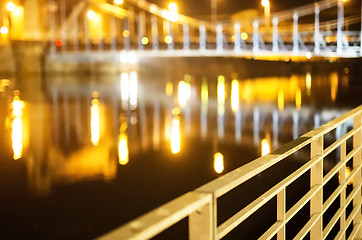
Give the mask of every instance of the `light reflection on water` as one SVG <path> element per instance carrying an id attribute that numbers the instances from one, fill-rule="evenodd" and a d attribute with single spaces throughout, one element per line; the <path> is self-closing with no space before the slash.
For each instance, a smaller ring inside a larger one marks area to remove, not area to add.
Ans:
<path id="1" fill-rule="evenodd" d="M 113 146 L 117 146 L 118 161 L 122 166 L 132 160 L 132 155 L 149 148 L 148 141 L 152 142 L 153 150 L 159 150 L 161 145 L 169 145 L 169 152 L 175 154 L 184 151 L 182 143 L 189 137 L 204 139 L 217 139 L 217 144 L 230 141 L 234 144 L 248 144 L 261 149 L 268 148 L 262 146 L 267 140 L 259 141 L 267 134 L 272 141 L 268 145 L 274 148 L 298 136 L 312 127 L 317 127 L 328 119 L 321 119 L 321 113 L 317 111 L 313 105 L 313 100 L 321 97 L 311 95 L 320 91 L 327 84 L 308 72 L 304 75 L 294 75 L 289 78 L 266 78 L 237 80 L 220 75 L 215 79 L 200 78 L 186 74 L 182 80 L 167 81 L 153 92 L 149 92 L 150 83 L 148 79 L 140 79 L 136 71 L 120 73 L 119 92 L 115 91 L 113 85 L 117 83 L 111 79 L 106 83 L 99 82 L 96 86 L 78 85 L 79 91 L 70 88 L 70 82 L 59 80 L 56 87 L 49 82 L 47 88 L 52 98 L 49 112 L 52 116 L 53 142 L 49 145 L 50 152 L 56 152 L 56 159 L 64 159 L 56 175 L 63 171 L 65 176 L 72 176 L 69 172 L 74 170 L 74 177 L 79 172 L 94 174 L 91 169 L 94 163 L 78 160 L 85 158 L 79 156 L 92 149 L 97 152 L 100 161 L 112 161 L 112 155 L 101 156 L 99 149 L 104 148 L 113 151 Z M 21 124 L 21 110 L 25 103 L 16 95 L 12 105 L 14 160 L 22 157 Z M 338 95 L 338 72 L 329 74 L 330 102 L 335 102 Z M 291 121 L 292 127 L 287 135 L 283 133 Z M 91 139 L 88 144 L 84 138 L 88 133 Z M 90 112 L 86 114 L 84 106 L 90 106 Z M 173 92 L 173 86 L 177 86 L 177 92 Z M 332 113 L 326 118 L 331 118 L 336 114 Z M 123 121 L 118 121 L 120 113 Z M 165 128 L 165 135 L 160 131 Z M 89 144 L 96 146 L 92 148 Z"/>
<path id="2" fill-rule="evenodd" d="M 23 115 L 23 110 L 25 106 L 23 101 L 21 100 L 19 96 L 20 92 L 16 90 L 15 92 L 14 90 L 14 95 L 13 100 L 11 104 L 11 108 L 12 112 L 11 113 L 12 125 L 11 130 L 12 128 L 12 135 L 11 140 L 12 138 L 13 158 L 15 160 L 17 160 L 21 158 L 23 153 L 23 119 L 22 121 Z"/>
<path id="3" fill-rule="evenodd" d="M 122 165 L 126 165 L 129 161 L 129 152 L 128 147 L 129 149 L 128 143 L 127 128 L 127 124 L 126 122 L 122 122 L 121 124 L 119 138 L 118 149 L 119 163 Z"/>
<path id="4" fill-rule="evenodd" d="M 138 173 L 137 167 L 142 163 L 141 158 L 148 162 L 147 168 L 156 168 L 159 172 L 152 172 L 156 177 L 174 169 L 185 169 L 183 177 L 192 172 L 198 161 L 203 163 L 203 175 L 207 175 L 209 180 L 227 172 L 255 158 L 255 155 L 237 151 L 242 148 L 252 149 L 259 156 L 289 141 L 339 115 L 351 108 L 339 108 L 335 106 L 343 92 L 348 92 L 349 85 L 348 76 L 337 73 L 318 75 L 309 72 L 289 77 L 278 77 L 247 79 L 239 79 L 226 73 L 212 78 L 200 75 L 176 74 L 173 79 L 144 76 L 136 71 L 128 71 L 115 76 L 89 80 L 75 77 L 51 77 L 45 81 L 44 89 L 21 90 L 21 100 L 13 96 L 12 91 L 18 86 L 8 84 L 1 93 L 0 99 L 7 103 L 0 106 L 0 118 L 12 120 L 13 124 L 5 130 L 2 139 L 4 150 L 1 154 L 1 163 L 13 158 L 11 140 L 29 137 L 30 143 L 14 148 L 14 157 L 21 158 L 16 162 L 25 163 L 27 170 L 28 189 L 40 195 L 51 195 L 55 188 L 77 182 L 99 181 L 108 183 L 132 179 L 124 171 L 140 179 L 147 174 L 148 169 Z M 16 122 L 17 116 L 15 108 L 11 103 L 12 99 L 22 101 L 22 108 L 26 107 L 27 114 L 22 114 L 22 124 Z M 30 99 L 33 93 L 42 96 L 39 100 Z M 338 131 L 339 136 L 347 131 L 347 127 Z M 16 134 L 9 130 L 17 128 L 22 129 Z M 30 127 L 14 127 L 14 123 L 20 126 L 29 125 Z M 146 178 L 142 184 L 148 183 Z M 16 142 L 28 141 L 23 139 Z"/>
<path id="5" fill-rule="evenodd" d="M 93 97 L 91 104 L 91 141 L 94 146 L 98 146 L 100 137 L 100 106 L 98 98 L 98 91 L 97 93 L 96 91 L 92 93 L 92 97 Z"/>

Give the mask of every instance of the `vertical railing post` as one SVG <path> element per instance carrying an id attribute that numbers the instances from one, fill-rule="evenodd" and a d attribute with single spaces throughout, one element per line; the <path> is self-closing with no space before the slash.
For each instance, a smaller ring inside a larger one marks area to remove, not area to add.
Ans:
<path id="1" fill-rule="evenodd" d="M 189 50 L 190 48 L 190 41 L 189 30 L 189 26 L 186 24 L 184 24 L 183 27 L 183 49 L 185 50 Z"/>
<path id="2" fill-rule="evenodd" d="M 234 38 L 235 36 L 234 45 L 234 50 L 236 51 L 240 51 L 241 49 L 241 40 L 240 29 L 240 25 L 239 23 L 235 23 L 234 26 Z"/>
<path id="3" fill-rule="evenodd" d="M 74 29 L 73 32 L 73 51 L 78 51 L 79 49 L 79 39 L 78 35 L 79 31 L 79 26 L 78 15 L 75 15 L 74 13 L 73 18 L 72 20 Z"/>
<path id="4" fill-rule="evenodd" d="M 218 51 L 222 51 L 223 49 L 223 28 L 221 24 L 218 24 L 216 27 L 217 36 L 216 37 L 216 46 L 217 44 L 216 49 Z"/>
<path id="5" fill-rule="evenodd" d="M 362 201 L 361 188 L 362 179 L 361 178 L 361 166 L 362 162 L 361 157 L 361 149 L 356 152 L 356 153 L 353 158 L 353 169 L 354 169 L 358 168 L 357 173 L 354 178 L 353 181 L 353 188 L 358 188 L 357 193 L 353 200 L 353 207 L 360 207 Z M 353 136 L 353 149 L 355 149 L 361 146 L 362 144 L 362 131 L 358 130 Z M 359 113 L 358 115 L 354 117 L 353 124 L 353 128 L 356 129 L 360 127 L 361 127 L 362 123 L 361 124 L 362 118 L 362 113 Z M 353 220 L 353 225 L 356 226 L 356 224 L 362 224 L 362 220 L 361 209 L 359 209 L 354 219 Z M 362 228 L 361 225 L 357 235 L 359 239 L 362 235 Z"/>
<path id="6" fill-rule="evenodd" d="M 319 9 L 319 5 L 316 3 L 314 7 L 315 7 L 315 23 L 314 40 L 314 52 L 315 54 L 319 54 L 320 50 L 320 44 L 319 37 L 320 39 L 319 26 L 319 14 L 320 10 Z"/>
<path id="7" fill-rule="evenodd" d="M 100 21 L 101 20 L 99 25 L 97 29 L 98 31 L 96 37 L 97 35 L 98 47 L 98 51 L 102 51 L 104 48 L 104 24 L 102 23 L 104 23 L 103 19 L 104 21 L 104 16 L 101 14 L 97 14 L 97 18 L 99 17 Z"/>
<path id="8" fill-rule="evenodd" d="M 345 237 L 346 225 L 346 187 L 343 186 L 346 184 L 346 141 L 345 141 L 341 144 L 340 151 L 340 162 L 342 163 L 342 167 L 339 173 L 340 175 L 340 185 L 343 187 L 340 196 L 340 206 L 343 210 L 342 214 L 340 218 L 340 230 L 343 236 L 344 235 Z M 346 237 L 342 238 L 345 239 L 345 238 Z"/>
<path id="9" fill-rule="evenodd" d="M 279 125 L 279 110 L 277 109 L 276 108 L 273 112 L 272 118 L 273 122 L 273 146 L 275 149 L 277 148 L 279 144 L 278 141 Z"/>
<path id="10" fill-rule="evenodd" d="M 342 0 L 338 0 L 338 4 L 337 29 L 337 53 L 341 53 L 342 51 L 342 43 L 343 39 L 342 30 L 344 23 L 344 9 Z"/>
<path id="11" fill-rule="evenodd" d="M 259 51 L 259 32 L 258 34 L 259 23 L 257 19 L 254 19 L 253 24 L 253 51 L 255 52 Z"/>
<path id="12" fill-rule="evenodd" d="M 323 206 L 323 188 L 319 188 L 321 189 L 315 194 L 310 201 L 310 217 L 312 217 L 316 214 L 320 214 L 317 221 L 311 229 L 310 234 L 310 239 L 323 239 L 323 225 L 322 220 L 323 220 L 322 216 Z M 311 169 L 310 178 L 310 184 L 311 188 L 317 186 L 323 186 L 323 158 L 318 160 L 318 163 L 314 165 Z M 322 156 L 323 154 L 323 135 L 311 141 L 311 159 Z"/>
<path id="13" fill-rule="evenodd" d="M 158 30 L 157 17 L 154 15 L 152 15 L 151 18 L 151 23 L 152 39 L 152 44 L 153 50 L 158 50 L 159 46 L 158 34 Z"/>
<path id="14" fill-rule="evenodd" d="M 84 32 L 85 40 L 84 38 L 85 44 L 85 51 L 89 51 L 90 49 L 90 44 L 89 27 L 89 19 L 87 15 L 87 11 L 85 11 L 84 14 Z"/>
<path id="15" fill-rule="evenodd" d="M 189 239 L 192 240 L 202 239 L 209 240 L 215 240 L 216 238 L 216 199 L 213 199 L 213 200 L 189 216 Z"/>
<path id="16" fill-rule="evenodd" d="M 283 190 L 278 193 L 277 196 L 277 221 L 281 222 L 283 223 L 283 227 L 278 231 L 277 236 L 277 240 L 284 240 L 285 238 L 285 221 L 286 203 L 286 190 L 284 187 Z"/>
<path id="17" fill-rule="evenodd" d="M 292 120 L 293 118 L 293 139 L 294 139 L 298 138 L 299 132 L 299 118 L 300 118 L 298 110 L 297 109 L 293 111 Z"/>
<path id="18" fill-rule="evenodd" d="M 298 35 L 298 19 L 299 17 L 297 12 L 294 12 L 293 15 L 293 51 L 294 53 L 298 53 L 299 52 Z"/>
<path id="19" fill-rule="evenodd" d="M 130 31 L 130 17 L 129 17 L 124 20 L 124 32 L 127 31 L 128 31 L 128 35 L 125 35 L 123 34 L 124 45 L 124 49 L 129 50 L 131 48 Z"/>
<path id="20" fill-rule="evenodd" d="M 145 17 L 145 13 L 146 12 L 143 11 L 139 12 L 138 23 L 138 48 L 139 50 L 143 50 L 144 48 L 144 44 L 143 46 L 142 40 L 145 34 L 145 24 L 146 26 Z"/>
<path id="21" fill-rule="evenodd" d="M 130 48 L 131 48 L 132 44 L 132 38 L 134 38 L 135 34 L 134 24 L 135 18 L 135 12 L 133 7 L 131 5 L 128 10 L 128 26 L 129 36 L 128 36 Z"/>
<path id="22" fill-rule="evenodd" d="M 199 30 L 199 49 L 202 51 L 206 50 L 206 29 L 204 25 L 200 25 Z"/>
<path id="23" fill-rule="evenodd" d="M 113 15 L 109 16 L 111 17 L 110 22 L 110 47 L 112 51 L 115 51 L 116 49 L 117 41 L 116 32 L 117 34 L 117 29 L 116 22 L 117 20 L 115 16 Z M 113 4 L 115 5 L 114 2 Z"/>
<path id="24" fill-rule="evenodd" d="M 172 42 L 168 43 L 168 50 L 173 50 L 174 48 L 174 40 L 173 27 L 172 22 L 168 22 L 168 31 L 171 41 Z"/>
<path id="25" fill-rule="evenodd" d="M 274 52 L 278 52 L 279 48 L 278 43 L 278 16 L 274 16 L 272 20 L 273 24 L 273 42 L 272 51 Z"/>
<path id="26" fill-rule="evenodd" d="M 61 32 L 62 48 L 62 52 L 65 52 L 67 49 L 67 35 L 66 16 L 66 2 L 65 0 L 61 0 L 60 3 L 60 26 Z M 64 23 L 64 28 L 63 26 Z"/>
<path id="27" fill-rule="evenodd" d="M 55 53 L 56 48 L 55 43 L 55 31 L 56 27 L 55 22 L 55 11 L 52 9 L 53 10 L 49 11 L 49 29 L 48 33 L 50 44 L 50 52 L 51 54 Z M 51 7 L 52 6 L 55 4 L 54 1 L 55 0 L 49 0 L 48 3 Z"/>
<path id="28" fill-rule="evenodd" d="M 260 140 L 260 134 L 259 136 L 260 128 L 260 111 L 258 107 L 254 107 L 253 114 L 253 136 L 254 144 L 257 145 L 259 144 Z"/>

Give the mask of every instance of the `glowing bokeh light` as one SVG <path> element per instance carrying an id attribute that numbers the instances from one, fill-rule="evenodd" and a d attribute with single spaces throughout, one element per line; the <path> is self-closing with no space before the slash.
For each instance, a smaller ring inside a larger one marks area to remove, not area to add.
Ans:
<path id="1" fill-rule="evenodd" d="M 222 153 L 218 152 L 214 154 L 214 168 L 215 172 L 219 174 L 223 172 L 224 170 L 224 157 Z"/>
<path id="2" fill-rule="evenodd" d="M 12 139 L 13 159 L 17 160 L 21 158 L 23 153 L 23 129 L 22 124 L 23 110 L 25 105 L 23 101 L 20 99 L 19 95 L 19 91 L 15 91 L 14 93 L 14 97 L 11 105 L 12 109 L 12 119 L 13 117 L 12 126 Z"/>
<path id="3" fill-rule="evenodd" d="M 270 4 L 269 0 L 262 0 L 261 3 L 262 6 L 264 7 L 268 7 Z"/>
<path id="4" fill-rule="evenodd" d="M 297 88 L 296 91 L 295 101 L 296 107 L 298 111 L 301 109 L 302 98 L 301 93 L 301 89 L 299 88 Z"/>
<path id="5" fill-rule="evenodd" d="M 191 88 L 190 84 L 186 82 L 181 80 L 178 85 L 178 102 L 180 107 L 183 108 L 186 106 L 188 100 L 190 99 L 191 95 Z"/>
<path id="6" fill-rule="evenodd" d="M 225 111 L 225 97 L 226 99 L 225 90 L 225 80 L 224 76 L 220 75 L 218 76 L 217 91 L 217 95 L 218 111 L 218 115 L 224 115 Z"/>
<path id="7" fill-rule="evenodd" d="M 121 124 L 120 131 L 118 146 L 118 150 L 119 164 L 124 165 L 126 165 L 129 161 L 129 153 L 128 144 L 127 127 L 127 123 L 125 122 Z"/>
<path id="8" fill-rule="evenodd" d="M 309 59 L 313 58 L 312 57 L 312 53 L 311 52 L 307 52 L 306 54 L 306 58 Z"/>
<path id="9" fill-rule="evenodd" d="M 284 109 L 284 92 L 280 90 L 278 92 L 278 109 L 281 113 Z"/>
<path id="10" fill-rule="evenodd" d="M 8 28 L 4 26 L 2 26 L 0 30 L 0 33 L 4 35 L 6 35 L 8 32 Z"/>
<path id="11" fill-rule="evenodd" d="M 201 90 L 201 100 L 203 104 L 207 104 L 208 102 L 208 85 L 207 80 L 203 80 L 205 81 L 202 81 Z"/>
<path id="12" fill-rule="evenodd" d="M 61 47 L 63 44 L 62 40 L 57 39 L 55 43 L 55 44 L 57 47 Z"/>
<path id="13" fill-rule="evenodd" d="M 122 165 L 126 165 L 129 161 L 128 143 L 128 138 L 126 134 L 125 133 L 121 133 L 119 136 L 118 152 L 119 158 L 119 163 Z"/>
<path id="14" fill-rule="evenodd" d="M 170 12 L 167 10 L 163 10 L 162 13 L 162 17 L 166 19 L 170 18 L 169 17 Z"/>
<path id="15" fill-rule="evenodd" d="M 178 116 L 179 115 L 181 111 L 180 108 L 176 107 L 171 110 L 171 114 L 174 116 Z"/>
<path id="16" fill-rule="evenodd" d="M 270 154 L 270 145 L 268 141 L 269 140 L 263 139 L 261 142 L 261 155 L 264 156 L 268 154 L 269 152 Z"/>
<path id="17" fill-rule="evenodd" d="M 22 129 L 22 119 L 19 117 L 18 117 L 14 119 L 12 123 L 12 141 L 13 155 L 13 159 L 16 160 L 20 159 L 22 156 L 23 151 L 22 138 L 23 134 Z"/>
<path id="18" fill-rule="evenodd" d="M 19 91 L 15 91 L 15 95 L 12 102 L 11 107 L 12 105 L 12 116 L 15 118 L 24 116 L 23 115 L 24 102 L 20 99 L 19 95 Z"/>
<path id="19" fill-rule="evenodd" d="M 94 91 L 92 94 L 93 100 L 92 98 L 91 107 L 91 141 L 94 146 L 96 146 L 99 144 L 100 136 L 100 104 L 98 99 L 98 92 Z"/>
<path id="20" fill-rule="evenodd" d="M 171 36 L 167 35 L 168 36 L 165 36 L 164 40 L 166 44 L 168 44 L 172 43 L 172 39 L 173 40 Z"/>
<path id="21" fill-rule="evenodd" d="M 242 32 L 241 35 L 241 39 L 245 41 L 246 40 L 248 39 L 248 34 L 246 32 Z"/>
<path id="22" fill-rule="evenodd" d="M 172 12 L 167 10 L 163 10 L 162 13 L 162 17 L 172 22 L 176 22 L 178 18 L 178 13 L 176 12 Z"/>
<path id="23" fill-rule="evenodd" d="M 96 14 L 93 10 L 89 10 L 87 13 L 87 17 L 92 20 L 95 20 L 96 18 Z"/>
<path id="24" fill-rule="evenodd" d="M 218 76 L 217 91 L 217 95 L 218 109 L 218 113 L 219 115 L 223 115 L 225 110 L 224 103 L 225 105 L 225 96 L 226 98 L 225 91 L 225 80 L 224 76 L 220 75 Z"/>
<path id="25" fill-rule="evenodd" d="M 144 45 L 146 45 L 150 42 L 149 41 L 148 37 L 144 37 L 141 39 L 141 43 Z"/>
<path id="26" fill-rule="evenodd" d="M 172 2 L 168 5 L 168 10 L 169 8 L 170 12 L 178 12 L 178 5 L 177 7 L 176 3 Z"/>
<path id="27" fill-rule="evenodd" d="M 220 75 L 218 76 L 217 91 L 217 98 L 219 103 L 224 103 L 225 101 L 225 80 L 224 76 Z"/>
<path id="28" fill-rule="evenodd" d="M 23 7 L 16 7 L 14 13 L 13 13 L 17 18 L 21 17 L 24 13 L 24 11 Z"/>
<path id="29" fill-rule="evenodd" d="M 169 81 L 169 82 L 166 83 L 166 95 L 168 96 L 172 96 L 173 92 L 173 83 Z"/>
<path id="30" fill-rule="evenodd" d="M 122 35 L 124 36 L 122 37 L 128 38 L 130 35 L 130 31 L 128 30 L 123 30 Z"/>
<path id="31" fill-rule="evenodd" d="M 178 117 L 177 116 L 172 119 L 171 130 L 171 152 L 174 154 L 176 154 L 180 152 L 181 143 L 180 130 L 180 121 Z"/>
<path id="32" fill-rule="evenodd" d="M 331 92 L 331 99 L 333 103 L 336 99 L 338 91 L 338 85 L 339 83 L 338 74 L 339 73 L 335 72 L 330 75 Z"/>
<path id="33" fill-rule="evenodd" d="M 306 92 L 309 97 L 311 94 L 311 80 L 312 82 L 311 74 L 312 73 L 308 72 L 306 74 Z"/>
<path id="34" fill-rule="evenodd" d="M 152 4 L 150 6 L 150 12 L 152 13 L 156 13 L 158 9 L 156 5 Z"/>
<path id="35" fill-rule="evenodd" d="M 236 112 L 239 108 L 239 84 L 238 80 L 233 80 L 231 86 L 231 106 L 233 111 Z"/>
<path id="36" fill-rule="evenodd" d="M 14 3 L 10 2 L 8 4 L 7 2 L 6 9 L 9 11 L 15 11 L 16 7 Z"/>
<path id="37" fill-rule="evenodd" d="M 125 0 L 114 0 L 114 3 L 117 5 L 122 5 L 124 1 Z"/>

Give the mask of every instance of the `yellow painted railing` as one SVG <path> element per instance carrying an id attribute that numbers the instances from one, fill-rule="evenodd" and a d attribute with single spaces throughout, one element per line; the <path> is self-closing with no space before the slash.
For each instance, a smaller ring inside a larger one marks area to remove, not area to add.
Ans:
<path id="1" fill-rule="evenodd" d="M 263 233 L 259 239 L 270 239 L 275 236 L 279 239 L 286 239 L 286 224 L 308 203 L 310 207 L 310 216 L 308 221 L 293 239 L 302 239 L 309 233 L 311 239 L 325 239 L 339 221 L 339 231 L 334 239 L 346 239 L 346 232 L 347 228 L 351 229 L 348 239 L 362 238 L 361 187 L 362 110 L 362 105 L 318 128 L 311 131 L 275 150 L 269 154 L 259 158 L 191 192 L 187 193 L 172 201 L 140 217 L 131 222 L 100 237 L 99 239 L 148 239 L 158 234 L 188 216 L 189 224 L 189 239 L 221 239 L 232 230 L 276 196 L 276 221 L 268 230 Z M 279 182 L 223 223 L 218 226 L 217 222 L 217 199 L 279 162 L 283 161 L 290 155 L 299 151 L 307 146 L 311 154 L 309 160 L 291 174 Z M 310 175 L 310 190 L 287 210 L 286 205 L 286 188 L 309 171 Z M 349 120 L 353 120 L 353 129 L 325 148 L 324 143 L 325 136 Z M 329 154 L 333 152 L 339 147 L 340 160 L 333 168 L 326 173 L 323 172 L 323 159 Z M 323 190 L 325 186 L 336 174 L 340 175 L 339 185 L 327 199 L 323 202 Z M 339 197 L 339 206 L 334 212 L 331 221 L 323 223 L 323 215 Z M 347 196 L 345 187 L 353 179 L 353 189 Z M 354 142 L 352 150 L 347 153 L 347 140 Z M 351 171 L 347 176 L 346 171 L 347 162 L 353 166 Z M 352 203 L 353 209 L 347 211 L 347 207 Z"/>

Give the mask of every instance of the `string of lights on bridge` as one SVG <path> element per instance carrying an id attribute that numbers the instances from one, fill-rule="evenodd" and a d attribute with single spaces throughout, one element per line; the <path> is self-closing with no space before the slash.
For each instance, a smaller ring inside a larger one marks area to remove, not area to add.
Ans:
<path id="1" fill-rule="evenodd" d="M 78 39 L 76 45 L 83 41 L 88 46 L 93 40 L 86 36 L 90 34 L 92 25 L 102 25 L 102 15 L 107 15 L 115 19 L 121 19 L 138 25 L 139 32 L 132 34 L 130 27 L 121 29 L 121 35 L 125 40 L 132 41 L 131 37 L 138 38 L 138 50 L 143 50 L 143 46 L 152 45 L 154 50 L 159 50 L 158 44 L 164 43 L 172 50 L 177 37 L 172 34 L 172 23 L 181 26 L 184 36 L 180 43 L 184 45 L 183 50 L 189 50 L 190 40 L 190 29 L 192 28 L 199 32 L 198 41 L 201 50 L 210 50 L 206 47 L 207 41 L 215 41 L 216 51 L 225 50 L 222 42 L 232 42 L 237 52 L 241 49 L 241 45 L 251 41 L 253 52 L 259 52 L 266 41 L 272 44 L 272 52 L 281 52 L 282 43 L 280 39 L 282 35 L 290 34 L 293 47 L 293 54 L 298 53 L 304 43 L 301 39 L 302 34 L 309 33 L 314 40 L 314 49 L 307 51 L 319 55 L 321 45 L 334 40 L 337 46 L 336 51 L 342 54 L 342 47 L 349 47 L 343 42 L 346 35 L 342 32 L 346 22 L 352 24 L 361 22 L 361 16 L 351 16 L 344 18 L 343 2 L 348 0 L 324 0 L 279 12 L 271 14 L 270 10 L 271 4 L 269 0 L 260 0 L 264 10 L 264 14 L 253 17 L 253 23 L 246 26 L 232 19 L 215 22 L 193 18 L 179 13 L 178 5 L 173 2 L 169 3 L 168 10 L 143 0 L 115 0 L 112 4 L 95 0 L 81 1 L 72 6 L 72 12 L 65 12 L 70 8 L 65 6 L 65 0 L 58 1 L 50 0 L 47 6 L 49 19 L 47 36 L 52 45 L 66 51 L 66 42 L 70 42 L 69 35 L 76 36 L 83 35 L 88 38 L 84 40 Z M 13 39 L 16 35 L 23 34 L 24 26 L 16 33 L 15 28 L 16 22 L 24 21 L 24 7 L 8 2 L 5 7 L 7 12 L 3 17 L 0 31 L 2 39 Z M 160 42 L 157 30 L 159 24 L 151 19 L 150 29 L 152 33 L 152 40 L 146 33 L 150 30 L 146 30 L 146 13 L 164 20 L 163 31 Z M 334 6 L 338 6 L 338 15 L 336 19 L 319 22 L 319 11 L 328 9 Z M 299 18 L 315 14 L 315 23 L 298 23 Z M 322 31 L 327 32 L 332 27 L 338 30 L 336 36 L 323 35 Z M 361 55 L 361 41 L 362 35 L 359 31 L 358 39 L 360 47 L 354 51 L 353 56 L 357 54 Z M 110 33 L 111 43 L 118 35 L 118 29 L 111 29 Z M 134 11 L 126 8 L 132 5 L 139 9 L 139 18 L 134 17 Z M 95 33 L 99 41 L 105 41 L 103 28 L 100 32 Z M 292 24 L 280 24 L 281 22 L 291 20 Z M 86 19 L 80 20 L 83 9 Z M 352 36 L 346 36 L 350 38 L 357 39 L 354 32 Z M 83 24 L 82 29 L 78 29 L 78 24 Z M 75 31 L 70 25 L 76 24 Z M 67 35 L 66 31 L 75 32 Z M 61 26 L 55 26 L 58 21 Z M 73 21 L 78 18 L 79 23 Z M 244 31 L 240 31 L 242 26 Z M 262 38 L 266 36 L 266 40 Z"/>

